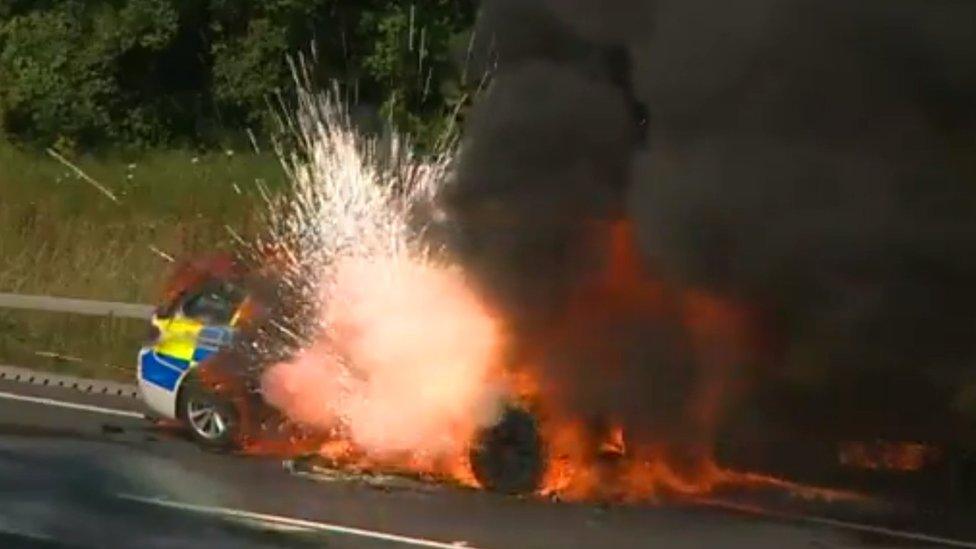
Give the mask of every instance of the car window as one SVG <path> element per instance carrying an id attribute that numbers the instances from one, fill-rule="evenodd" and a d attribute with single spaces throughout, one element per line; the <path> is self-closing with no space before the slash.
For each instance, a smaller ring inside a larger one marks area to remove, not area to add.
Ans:
<path id="1" fill-rule="evenodd" d="M 238 288 L 226 283 L 208 284 L 200 291 L 190 295 L 185 301 L 182 310 L 184 316 L 197 320 L 209 325 L 228 324 L 231 320 L 237 308 L 243 299 L 243 294 Z"/>

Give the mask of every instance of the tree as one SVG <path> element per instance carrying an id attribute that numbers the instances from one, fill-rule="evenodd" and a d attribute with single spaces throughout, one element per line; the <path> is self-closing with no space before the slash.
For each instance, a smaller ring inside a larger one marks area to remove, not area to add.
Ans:
<path id="1" fill-rule="evenodd" d="M 0 115 L 6 131 L 26 139 L 51 144 L 59 141 L 87 145 L 105 140 L 140 141 L 149 139 L 162 128 L 147 106 L 130 103 L 115 74 L 118 61 L 129 52 L 139 49 L 158 51 L 166 47 L 176 31 L 177 15 L 166 0 L 130 0 L 115 10 L 108 5 L 92 6 L 82 1 L 66 0 L 49 9 L 33 10 L 10 17 L 0 25 Z"/>
<path id="2" fill-rule="evenodd" d="M 282 91 L 287 96 L 293 83 L 284 58 L 291 53 L 312 52 L 315 81 L 322 86 L 337 81 L 351 96 L 414 135 L 421 147 L 428 146 L 445 130 L 447 114 L 464 103 L 472 83 L 464 80 L 463 55 L 475 14 L 474 3 L 462 0 L 431 0 L 414 4 L 391 0 L 209 0 L 201 3 L 184 0 L 0 0 L 0 128 L 10 136 L 42 145 L 57 143 L 87 147 L 110 145 L 142 146 L 184 143 L 213 144 L 228 130 L 259 129 L 266 117 L 268 96 Z"/>

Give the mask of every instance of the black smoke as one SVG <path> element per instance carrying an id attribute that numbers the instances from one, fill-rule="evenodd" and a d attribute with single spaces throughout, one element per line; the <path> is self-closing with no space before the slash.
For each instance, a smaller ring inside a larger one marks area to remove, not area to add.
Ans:
<path id="1" fill-rule="evenodd" d="M 671 286 L 702 288 L 760 309 L 766 344 L 764 360 L 740 371 L 755 387 L 743 406 L 790 418 L 805 429 L 845 428 L 895 437 L 954 430 L 967 411 L 976 419 L 976 404 L 965 402 L 966 387 L 976 383 L 976 90 L 976 3 L 955 1 L 669 0 L 487 0 L 478 31 L 497 56 L 497 76 L 471 117 L 452 205 L 463 229 L 458 249 L 489 294 L 506 313 L 517 342 L 532 342 L 562 313 L 566 300 L 600 262 L 584 244 L 588 221 L 628 218 L 636 225 L 644 257 Z M 662 346 L 660 335 L 671 331 L 638 318 L 621 330 L 639 335 L 619 338 L 620 352 L 629 356 L 627 376 L 609 378 L 597 364 L 573 360 L 571 349 L 553 355 L 548 371 L 573 389 L 572 402 L 598 414 L 673 418 L 654 393 L 663 381 L 674 382 L 678 397 L 688 396 L 691 376 L 682 338 Z"/>
<path id="2" fill-rule="evenodd" d="M 653 112 L 649 149 L 635 158 L 629 208 L 641 227 L 644 249 L 672 280 L 704 285 L 767 308 L 768 330 L 775 331 L 781 347 L 757 392 L 808 428 L 895 437 L 954 436 L 958 425 L 948 421 L 960 388 L 973 380 L 976 333 L 976 232 L 973 149 L 976 49 L 971 39 L 976 6 L 958 2 L 814 2 L 785 0 L 736 3 L 714 11 L 711 1 L 660 3 L 653 33 L 637 55 L 638 88 Z"/>
<path id="3" fill-rule="evenodd" d="M 480 22 L 479 35 L 494 46 L 498 67 L 491 88 L 469 119 L 459 178 L 450 202 L 461 225 L 460 253 L 494 303 L 503 309 L 515 340 L 513 364 L 530 364 L 541 372 L 545 391 L 563 406 L 598 424 L 608 419 L 626 424 L 629 432 L 679 432 L 686 419 L 683 405 L 694 388 L 694 367 L 690 364 L 685 342 L 670 316 L 615 307 L 592 313 L 603 321 L 566 323 L 571 302 L 579 309 L 579 292 L 599 273 L 607 258 L 606 242 L 599 239 L 611 221 L 625 217 L 634 155 L 643 147 L 647 133 L 647 110 L 634 94 L 632 61 L 626 44 L 590 41 L 542 3 L 514 0 L 487 3 Z M 581 299 L 601 299 L 599 293 Z"/>

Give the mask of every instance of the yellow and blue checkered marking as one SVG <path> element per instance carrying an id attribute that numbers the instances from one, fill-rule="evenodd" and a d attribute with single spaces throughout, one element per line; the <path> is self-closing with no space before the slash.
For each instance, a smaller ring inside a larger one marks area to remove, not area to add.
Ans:
<path id="1" fill-rule="evenodd" d="M 221 326 L 206 326 L 202 323 L 193 319 L 182 317 L 162 320 L 154 319 L 153 323 L 160 332 L 160 336 L 154 347 L 143 349 L 139 355 L 139 369 L 140 377 L 147 382 L 169 391 L 175 391 L 180 379 L 186 371 L 215 354 L 231 343 L 233 336 L 233 328 Z"/>
<path id="2" fill-rule="evenodd" d="M 191 365 L 190 361 L 159 354 L 154 348 L 141 350 L 139 357 L 140 375 L 145 381 L 172 392 L 185 371 L 189 369 Z"/>

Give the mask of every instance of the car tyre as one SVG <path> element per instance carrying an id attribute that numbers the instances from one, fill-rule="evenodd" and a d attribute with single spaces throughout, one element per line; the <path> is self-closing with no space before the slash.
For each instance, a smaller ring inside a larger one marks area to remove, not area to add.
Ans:
<path id="1" fill-rule="evenodd" d="M 521 408 L 508 408 L 498 423 L 480 433 L 471 449 L 470 458 L 473 472 L 476 478 L 486 489 L 510 495 L 530 494 L 539 488 L 544 470 L 542 441 L 538 423 L 533 415 Z"/>
<path id="2" fill-rule="evenodd" d="M 194 441 L 207 449 L 218 451 L 228 451 L 236 448 L 239 441 L 239 415 L 233 403 L 213 392 L 208 390 L 196 379 L 188 379 L 181 391 L 178 406 L 179 417 L 184 423 Z"/>

